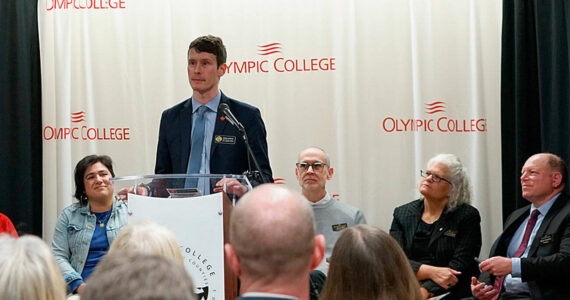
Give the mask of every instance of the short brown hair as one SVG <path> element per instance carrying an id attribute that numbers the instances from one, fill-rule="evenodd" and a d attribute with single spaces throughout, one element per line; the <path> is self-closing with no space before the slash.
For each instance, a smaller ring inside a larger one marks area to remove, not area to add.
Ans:
<path id="1" fill-rule="evenodd" d="M 422 299 L 419 284 L 403 251 L 396 241 L 384 231 L 370 225 L 357 225 L 352 227 L 345 229 L 336 242 L 332 253 L 328 275 L 321 298 L 325 300 L 336 300 L 347 299 L 360 300 L 383 299 Z"/>
<path id="2" fill-rule="evenodd" d="M 202 36 L 197 38 L 190 43 L 188 50 L 188 56 L 191 49 L 195 49 L 198 52 L 203 52 L 210 53 L 216 56 L 217 66 L 218 67 L 225 63 L 226 63 L 227 56 L 226 49 L 221 38 L 210 35 Z"/>

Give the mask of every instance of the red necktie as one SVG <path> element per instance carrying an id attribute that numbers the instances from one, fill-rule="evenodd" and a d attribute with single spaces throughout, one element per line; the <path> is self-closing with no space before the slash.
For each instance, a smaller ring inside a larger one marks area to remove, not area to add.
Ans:
<path id="1" fill-rule="evenodd" d="M 532 213 L 527 223 L 523 237 L 520 245 L 513 256 L 513 257 L 517 258 L 521 256 L 527 248 L 530 236 L 537 221 L 538 215 L 541 213 L 536 208 Z M 494 288 L 500 292 L 491 299 L 493 300 L 499 299 L 498 298 L 503 285 L 504 277 L 506 276 L 496 276 L 494 284 Z"/>

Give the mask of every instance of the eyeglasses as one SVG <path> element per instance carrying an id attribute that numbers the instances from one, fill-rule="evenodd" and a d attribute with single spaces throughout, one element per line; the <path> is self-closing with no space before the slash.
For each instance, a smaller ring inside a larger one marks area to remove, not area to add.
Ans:
<path id="1" fill-rule="evenodd" d="M 421 170 L 420 169 L 420 173 L 421 177 L 426 178 L 431 177 L 432 182 L 439 182 L 443 180 L 444 181 L 451 185 L 453 184 L 448 180 L 432 173 Z"/>
<path id="2" fill-rule="evenodd" d="M 312 168 L 314 172 L 319 172 L 323 170 L 324 166 L 325 166 L 328 164 L 321 162 L 318 161 L 313 163 L 303 162 L 296 163 L 296 165 L 298 169 L 300 172 L 304 172 L 308 171 L 309 167 L 313 167 Z"/>

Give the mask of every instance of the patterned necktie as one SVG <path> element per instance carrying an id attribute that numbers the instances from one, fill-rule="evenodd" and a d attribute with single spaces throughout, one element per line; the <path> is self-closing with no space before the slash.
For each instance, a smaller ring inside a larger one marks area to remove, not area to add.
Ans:
<path id="1" fill-rule="evenodd" d="M 196 118 L 191 136 L 191 149 L 189 161 L 187 169 L 187 174 L 196 174 L 200 173 L 202 158 L 203 149 L 204 143 L 205 119 L 205 113 L 208 108 L 205 106 L 200 106 L 194 115 L 195 119 Z M 186 182 L 185 187 L 197 187 L 197 179 L 187 179 Z"/>
<path id="2" fill-rule="evenodd" d="M 538 216 L 540 213 L 538 209 L 535 209 L 532 213 L 527 223 L 523 237 L 521 243 L 513 256 L 513 257 L 517 258 L 521 256 L 525 251 L 528 245 L 529 239 L 532 232 L 537 221 Z M 499 296 L 502 288 L 505 276 L 496 276 L 494 284 L 494 288 L 500 292 L 492 298 L 492 300 L 497 300 Z"/>

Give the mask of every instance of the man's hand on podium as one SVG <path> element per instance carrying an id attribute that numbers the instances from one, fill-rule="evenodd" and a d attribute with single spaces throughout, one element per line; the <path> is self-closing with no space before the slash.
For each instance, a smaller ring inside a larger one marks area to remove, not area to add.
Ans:
<path id="1" fill-rule="evenodd" d="M 128 194 L 134 194 L 134 190 L 133 186 L 128 188 L 123 188 L 117 192 L 118 197 L 119 195 L 119 200 L 128 200 Z M 149 195 L 149 189 L 146 185 L 142 184 L 141 184 L 137 186 L 137 193 L 138 195 L 147 196 Z"/>
<path id="2" fill-rule="evenodd" d="M 224 178 L 222 179 L 216 183 L 216 185 L 213 190 L 215 192 L 220 192 L 224 191 L 224 183 L 226 187 L 226 193 L 233 194 L 234 194 L 240 197 L 248 191 L 248 190 L 247 186 L 241 184 L 237 179 L 231 178 Z"/>

